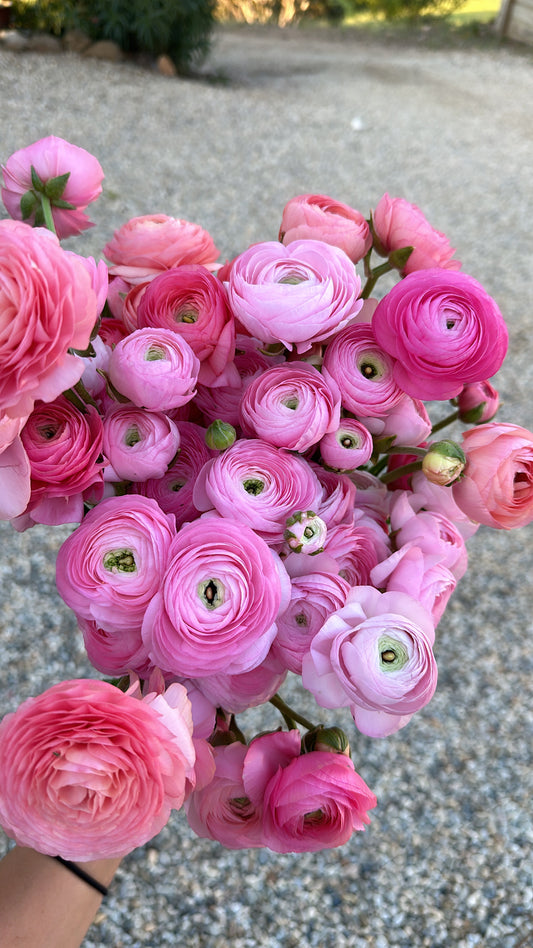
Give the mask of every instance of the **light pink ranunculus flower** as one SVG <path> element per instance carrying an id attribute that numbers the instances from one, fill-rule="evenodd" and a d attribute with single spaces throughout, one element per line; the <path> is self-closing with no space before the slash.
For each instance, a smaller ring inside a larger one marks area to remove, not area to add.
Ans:
<path id="1" fill-rule="evenodd" d="M 27 699 L 14 713 L 6 715 L 0 725 L 0 824 L 20 844 L 46 854 L 80 862 L 104 858 L 119 858 L 151 839 L 166 824 L 172 808 L 178 809 L 183 804 L 195 763 L 190 712 L 185 689 L 175 684 L 164 711 L 155 703 L 138 699 L 105 682 L 81 679 L 61 682 L 37 697 Z"/>
<path id="2" fill-rule="evenodd" d="M 335 612 L 344 605 L 350 586 L 341 576 L 325 572 L 313 571 L 313 564 L 309 566 L 311 572 L 291 578 L 291 600 L 287 609 L 277 620 L 278 631 L 272 647 L 273 652 L 284 664 L 289 671 L 301 674 L 303 656 L 309 651 L 312 640 L 331 613 Z"/>
<path id="3" fill-rule="evenodd" d="M 460 508 L 454 500 L 453 491 L 448 487 L 432 484 L 426 477 L 422 471 L 417 471 L 411 478 L 410 506 L 415 510 L 425 510 L 442 515 L 454 524 L 465 541 L 475 534 L 479 527 L 479 523 L 471 520 Z"/>
<path id="4" fill-rule="evenodd" d="M 286 247 L 275 241 L 252 245 L 233 261 L 227 286 L 230 305 L 235 316 L 250 334 L 270 344 L 281 342 L 290 350 L 295 345 L 298 352 L 303 353 L 315 343 L 329 339 L 355 317 L 363 305 L 360 295 L 361 285 L 352 263 L 344 252 L 321 241 L 299 240 Z"/>
<path id="5" fill-rule="evenodd" d="M 458 260 L 452 259 L 455 252 L 445 235 L 432 227 L 421 210 L 415 205 L 402 198 L 392 198 L 386 193 L 377 204 L 372 216 L 373 227 L 377 238 L 376 245 L 379 253 L 385 256 L 396 250 L 406 247 L 414 248 L 401 272 L 405 275 L 416 270 L 438 267 L 459 271 L 461 264 Z"/>
<path id="6" fill-rule="evenodd" d="M 79 617 L 78 623 L 83 639 L 88 658 L 92 665 L 100 672 L 108 676 L 119 677 L 134 672 L 143 678 L 147 678 L 152 667 L 142 640 L 140 630 L 128 629 L 113 632 L 102 628 L 97 622 Z"/>
<path id="7" fill-rule="evenodd" d="M 24 215 L 21 206 L 21 198 L 29 192 L 33 193 L 32 166 L 45 186 L 50 180 L 64 175 L 68 176 L 61 193 L 56 197 L 74 206 L 67 208 L 59 206 L 51 199 L 51 212 L 58 239 L 75 236 L 93 225 L 84 212 L 88 205 L 98 198 L 102 190 L 103 171 L 97 159 L 84 149 L 55 136 L 48 136 L 13 153 L 2 168 L 4 184 L 0 195 L 11 218 L 36 225 L 37 200 L 28 218 Z M 39 215 L 38 222 L 42 226 L 44 222 Z"/>
<path id="8" fill-rule="evenodd" d="M 326 470 L 321 464 L 311 461 L 309 465 L 322 486 L 323 492 L 320 502 L 316 508 L 318 514 L 328 527 L 341 523 L 352 524 L 356 492 L 356 486 L 347 476 L 336 472 Z"/>
<path id="9" fill-rule="evenodd" d="M 394 437 L 396 444 L 415 446 L 419 445 L 428 439 L 432 430 L 432 424 L 424 404 L 420 399 L 414 399 L 404 394 L 398 403 L 393 406 L 386 414 L 378 417 L 360 418 L 361 421 L 377 439 Z"/>
<path id="10" fill-rule="evenodd" d="M 109 285 L 108 269 L 105 261 L 100 259 L 97 264 L 93 256 L 87 257 L 70 251 L 66 251 L 67 255 L 76 259 L 87 271 L 91 279 L 91 284 L 97 298 L 97 314 L 101 314 L 106 302 Z"/>
<path id="11" fill-rule="evenodd" d="M 343 203 L 321 194 L 303 194 L 292 198 L 284 207 L 280 229 L 279 239 L 285 246 L 296 240 L 307 239 L 317 239 L 342 249 L 355 264 L 364 257 L 372 245 L 372 238 L 367 220 L 362 213 Z"/>
<path id="12" fill-rule="evenodd" d="M 412 492 L 400 492 L 395 492 L 390 509 L 390 529 L 394 537 L 395 546 L 399 548 L 406 543 L 413 543 L 420 547 L 426 555 L 438 558 L 454 575 L 457 580 L 461 579 L 467 568 L 468 557 L 464 538 L 454 523 L 440 512 L 418 509 L 418 500 Z M 414 497 L 414 508 L 411 502 Z"/>
<path id="13" fill-rule="evenodd" d="M 407 724 L 414 713 L 428 703 L 436 689 L 437 669 L 432 649 L 434 638 L 434 624 L 428 611 L 414 597 L 402 592 L 380 592 L 372 586 L 360 586 L 349 591 L 345 606 L 330 617 L 312 642 L 310 653 L 304 658 L 302 678 L 304 687 L 312 693 L 321 706 L 330 708 L 349 707 L 356 725 L 361 732 L 372 737 L 388 736 Z"/>
<path id="14" fill-rule="evenodd" d="M 209 233 L 196 224 L 162 214 L 154 214 L 132 218 L 119 228 L 104 248 L 104 254 L 111 262 L 110 271 L 111 275 L 120 277 L 131 285 L 149 281 L 165 270 L 182 265 L 199 264 L 210 270 L 215 269 L 219 253 Z"/>
<path id="15" fill-rule="evenodd" d="M 116 389 L 139 407 L 157 411 L 167 411 L 184 405 L 194 397 L 199 368 L 199 360 L 185 339 L 179 334 L 167 329 L 155 328 L 140 328 L 116 344 L 110 355 L 108 365 L 109 378 Z"/>
<path id="16" fill-rule="evenodd" d="M 365 323 L 357 323 L 342 330 L 327 346 L 324 357 L 323 374 L 326 381 L 332 379 L 340 390 L 343 407 L 359 417 L 381 416 L 394 408 L 403 399 L 403 390 L 394 379 L 394 361 L 376 339 L 372 325 Z"/>
<path id="17" fill-rule="evenodd" d="M 235 351 L 235 328 L 224 285 L 204 266 L 192 265 L 177 266 L 155 277 L 146 288 L 137 304 L 137 326 L 166 329 L 179 333 L 187 342 L 200 362 L 199 380 L 203 385 L 214 386 L 238 383 L 238 374 L 232 365 Z"/>
<path id="18" fill-rule="evenodd" d="M 244 432 L 282 448 L 303 452 L 319 442 L 324 435 L 337 429 L 340 418 L 340 394 L 333 380 L 328 384 L 319 371 L 306 363 L 296 363 L 292 362 L 272 367 L 253 380 L 243 393 L 240 410 L 241 424 Z"/>
<path id="19" fill-rule="evenodd" d="M 211 700 L 216 707 L 222 707 L 226 711 L 234 714 L 238 714 L 267 702 L 280 688 L 287 675 L 287 669 L 284 663 L 278 660 L 271 649 L 262 663 L 249 671 L 234 675 L 228 675 L 220 674 L 203 677 L 196 682 L 204 695 Z"/>
<path id="20" fill-rule="evenodd" d="M 466 274 L 435 268 L 412 273 L 395 285 L 377 306 L 372 323 L 378 344 L 395 360 L 393 371 L 396 382 L 413 398 L 442 400 L 452 398 L 461 392 L 465 384 L 483 380 L 495 374 L 504 360 L 508 343 L 508 331 L 502 315 L 496 303 L 476 280 Z"/>
<path id="21" fill-rule="evenodd" d="M 340 575 L 347 580 L 350 586 L 365 585 L 369 582 L 370 573 L 374 566 L 389 555 L 389 542 L 387 534 L 375 521 L 368 517 L 361 516 L 359 523 L 335 525 L 328 530 L 325 546 L 325 552 L 336 560 Z"/>
<path id="22" fill-rule="evenodd" d="M 28 505 L 31 493 L 30 476 L 31 472 L 29 460 L 20 437 L 20 433 L 26 421 L 25 417 L 17 418 L 12 418 L 4 414 L 0 414 L 0 520 L 10 520 L 22 514 Z"/>
<path id="23" fill-rule="evenodd" d="M 452 488 L 454 501 L 471 520 L 498 529 L 512 529 L 527 525 L 533 521 L 533 433 L 517 425 L 501 423 L 489 423 L 463 432 L 462 445 L 467 461 L 462 477 Z"/>
<path id="24" fill-rule="evenodd" d="M 314 751 L 301 755 L 299 731 L 268 733 L 253 740 L 248 749 L 243 766 L 243 784 L 248 798 L 254 807 L 263 807 L 263 844 L 275 852 L 313 852 L 340 846 L 347 842 L 354 831 L 363 830 L 370 821 L 367 812 L 376 806 L 377 799 L 354 768 L 352 760 L 345 755 L 323 751 Z"/>
<path id="25" fill-rule="evenodd" d="M 222 518 L 204 517 L 181 528 L 174 540 L 168 554 L 166 571 L 157 580 L 162 590 L 153 600 L 146 613 L 142 633 L 152 662 L 167 673 L 181 677 L 199 678 L 214 674 L 237 674 L 251 670 L 265 659 L 276 633 L 276 619 L 290 593 L 289 579 L 280 560 L 260 537 L 244 524 Z"/>
<path id="26" fill-rule="evenodd" d="M 487 379 L 482 381 L 465 385 L 463 389 L 459 394 L 456 401 L 460 419 L 463 423 L 474 424 L 485 423 L 493 419 L 497 412 L 500 404 L 499 393 Z"/>
<path id="27" fill-rule="evenodd" d="M 105 414 L 103 425 L 103 452 L 111 467 L 104 473 L 107 481 L 123 481 L 142 482 L 149 478 L 163 477 L 179 448 L 180 438 L 176 424 L 164 412 L 148 411 L 129 405 L 118 405 Z"/>
<path id="28" fill-rule="evenodd" d="M 369 430 L 360 422 L 353 418 L 342 418 L 338 427 L 335 431 L 325 434 L 320 441 L 319 446 L 321 456 L 323 461 L 328 467 L 338 470 L 352 470 L 369 461 L 373 452 L 373 441 Z"/>
<path id="29" fill-rule="evenodd" d="M 432 554 L 424 550 L 414 542 L 410 541 L 402 545 L 387 559 L 378 564 L 371 572 L 371 581 L 379 590 L 406 592 L 415 599 L 430 613 L 435 629 L 443 615 L 449 600 L 457 585 L 457 579 L 438 553 Z"/>
<path id="30" fill-rule="evenodd" d="M 252 528 L 256 533 L 269 543 L 282 543 L 287 518 L 294 512 L 316 508 L 322 498 L 322 488 L 316 476 L 304 459 L 284 449 L 280 449 L 259 439 L 239 439 L 229 448 L 207 463 L 198 475 L 194 488 L 193 499 L 199 512 L 215 508 L 221 516 L 238 520 Z"/>
<path id="31" fill-rule="evenodd" d="M 97 319 L 97 301 L 88 272 L 80 262 L 65 252 L 54 235 L 43 228 L 32 229 L 17 221 L 3 220 L 0 224 L 0 324 L 2 328 L 0 347 L 0 414 L 4 412 L 11 417 L 29 416 L 36 400 L 50 401 L 80 380 L 85 364 L 75 355 L 69 353 L 70 349 L 85 350 L 89 344 L 91 332 Z"/>
<path id="32" fill-rule="evenodd" d="M 85 516 L 82 522 L 60 547 L 57 558 L 56 581 L 59 594 L 78 617 L 95 621 L 108 631 L 140 630 L 146 608 L 160 587 L 161 578 L 167 564 L 170 545 L 174 534 L 173 516 L 164 514 L 153 500 L 133 495 L 108 498 L 102 501 Z"/>
<path id="33" fill-rule="evenodd" d="M 229 849 L 256 848 L 262 846 L 262 807 L 253 806 L 245 793 L 242 777 L 244 759 L 248 750 L 247 746 L 238 741 L 225 746 L 216 746 L 213 750 L 216 768 L 212 781 L 202 789 L 192 793 L 185 805 L 185 810 L 189 824 L 198 837 L 216 840 Z"/>

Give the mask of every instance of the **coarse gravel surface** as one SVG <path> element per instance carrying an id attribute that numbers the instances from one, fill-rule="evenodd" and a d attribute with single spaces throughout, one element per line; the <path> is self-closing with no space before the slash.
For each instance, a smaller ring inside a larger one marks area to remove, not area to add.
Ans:
<path id="1" fill-rule="evenodd" d="M 160 211 L 199 223 L 211 232 L 225 260 L 255 241 L 276 238 L 284 202 L 297 193 L 325 192 L 367 213 L 385 191 L 419 204 L 435 227 L 447 233 L 466 272 L 476 277 L 497 300 L 510 326 L 510 352 L 497 381 L 502 399 L 501 420 L 532 427 L 533 351 L 532 317 L 533 75 L 531 56 L 506 47 L 431 49 L 420 43 L 402 47 L 324 31 L 218 30 L 204 79 L 168 79 L 135 63 L 108 64 L 71 55 L 16 54 L 0 48 L 0 158 L 50 133 L 82 145 L 99 158 L 106 175 L 104 193 L 91 211 L 96 226 L 68 247 L 97 256 L 115 228 L 132 216 Z M 171 945 L 190 948 L 533 948 L 532 800 L 533 796 L 532 739 L 533 532 L 528 528 L 509 533 L 483 529 L 469 542 L 470 564 L 436 633 L 439 686 L 433 700 L 402 732 L 379 742 L 359 736 L 347 720 L 356 768 L 379 797 L 369 828 L 341 849 L 316 854 L 280 855 L 260 850 L 232 852 L 193 836 L 182 814 L 176 814 L 157 838 L 125 859 L 83 948 Z M 0 533 L 2 712 L 60 679 L 92 674 L 73 618 L 54 591 L 54 556 L 69 528 L 36 528 L 18 536 L 4 523 Z M 278 726 L 273 708 L 243 716 L 243 728 Z M 302 707 L 318 716 L 309 697 Z M 294 681 L 285 690 L 297 700 Z"/>

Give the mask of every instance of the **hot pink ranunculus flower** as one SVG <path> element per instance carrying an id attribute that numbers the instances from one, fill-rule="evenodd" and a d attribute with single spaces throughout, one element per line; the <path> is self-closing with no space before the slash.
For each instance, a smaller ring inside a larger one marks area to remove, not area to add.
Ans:
<path id="1" fill-rule="evenodd" d="M 34 224 L 36 216 L 36 206 L 26 218 L 21 208 L 21 198 L 33 189 L 31 169 L 33 167 L 44 185 L 52 179 L 65 175 L 69 175 L 58 198 L 74 206 L 67 209 L 51 202 L 52 219 L 59 239 L 76 235 L 93 225 L 84 212 L 87 206 L 99 196 L 102 190 L 103 171 L 97 159 L 84 149 L 55 136 L 48 136 L 13 153 L 2 168 L 4 184 L 0 194 L 10 217 L 20 221 L 24 219 L 29 224 Z"/>
<path id="2" fill-rule="evenodd" d="M 0 824 L 20 845 L 32 847 L 38 851 L 76 861 L 121 857 L 158 834 L 167 821 L 172 808 L 182 807 L 195 763 L 190 707 L 184 687 L 174 684 L 164 711 L 151 701 L 139 700 L 106 682 L 81 679 L 63 682 L 28 700 L 0 723 Z"/>
<path id="3" fill-rule="evenodd" d="M 89 511 L 80 525 L 60 547 L 57 558 L 56 579 L 59 594 L 78 617 L 95 621 L 108 631 L 139 630 L 148 604 L 159 589 L 174 532 L 173 516 L 164 514 L 154 500 L 136 495 L 107 498 Z"/>
<path id="4" fill-rule="evenodd" d="M 36 400 L 50 401 L 80 380 L 85 364 L 75 355 L 69 353 L 70 349 L 85 350 L 89 344 L 91 332 L 97 319 L 97 299 L 87 270 L 74 256 L 70 256 L 60 247 L 57 237 L 43 228 L 32 229 L 17 221 L 3 220 L 0 224 L 0 410 L 11 417 L 29 416 Z"/>
<path id="5" fill-rule="evenodd" d="M 367 220 L 362 213 L 343 203 L 321 194 L 303 194 L 292 198 L 285 206 L 282 215 L 279 238 L 285 246 L 296 240 L 307 239 L 317 239 L 342 249 L 355 264 L 364 257 L 372 245 L 372 238 Z"/>
<path id="6" fill-rule="evenodd" d="M 434 624 L 428 611 L 413 597 L 403 592 L 380 592 L 372 586 L 360 586 L 349 591 L 345 606 L 331 616 L 313 640 L 310 652 L 304 659 L 302 678 L 304 687 L 311 691 L 321 706 L 333 708 L 349 707 L 358 729 L 369 736 L 384 737 L 405 726 L 415 712 L 427 704 L 435 691 L 437 680 L 437 669 L 432 649 L 434 638 Z"/>
<path id="7" fill-rule="evenodd" d="M 435 268 L 412 273 L 395 285 L 379 303 L 374 314 L 372 324 L 378 344 L 396 360 L 393 371 L 398 385 L 414 398 L 444 400 L 458 395 L 465 384 L 483 380 L 495 374 L 501 366 L 507 350 L 508 332 L 504 319 L 496 303 L 476 280 L 466 274 Z"/>
<path id="8" fill-rule="evenodd" d="M 380 253 L 387 255 L 396 250 L 411 246 L 413 250 L 402 270 L 403 275 L 417 270 L 438 267 L 459 271 L 461 265 L 458 260 L 452 259 L 455 252 L 445 235 L 432 227 L 421 210 L 415 205 L 401 198 L 392 198 L 386 193 L 378 203 L 373 213 L 372 222 L 377 238 L 377 246 Z"/>
<path id="9" fill-rule="evenodd" d="M 324 354 L 323 375 L 326 380 L 332 379 L 339 388 L 343 407 L 359 417 L 380 416 L 393 409 L 403 399 L 403 390 L 394 379 L 394 361 L 377 340 L 372 326 L 367 323 L 357 323 L 342 330 L 328 345 Z"/>
<path id="10" fill-rule="evenodd" d="M 243 763 L 243 785 L 250 803 L 263 809 L 263 844 L 275 852 L 312 852 L 340 846 L 347 842 L 354 832 L 363 830 L 370 821 L 367 811 L 376 806 L 376 797 L 356 771 L 350 758 L 342 754 L 314 751 L 300 755 L 300 732 L 294 731 L 270 733 L 256 738 L 249 747 Z"/>
<path id="11" fill-rule="evenodd" d="M 286 247 L 274 241 L 252 245 L 233 262 L 229 276 L 228 293 L 230 304 L 234 314 L 250 334 L 270 344 L 281 342 L 290 350 L 294 345 L 299 353 L 305 352 L 315 342 L 328 339 L 355 317 L 362 307 L 363 301 L 359 298 L 361 285 L 352 263 L 344 251 L 323 242 L 314 240 L 298 240 Z"/>
<path id="12" fill-rule="evenodd" d="M 104 248 L 104 255 L 111 261 L 110 274 L 123 278 L 130 286 L 148 281 L 164 271 L 182 265 L 199 264 L 211 269 L 215 268 L 219 253 L 209 233 L 196 224 L 162 214 L 154 214 L 132 218 L 119 228 Z"/>
<path id="13" fill-rule="evenodd" d="M 517 425 L 501 423 L 489 423 L 463 432 L 462 445 L 467 461 L 462 477 L 452 488 L 454 501 L 471 520 L 498 529 L 510 529 L 525 526 L 533 521 L 533 433 Z"/>

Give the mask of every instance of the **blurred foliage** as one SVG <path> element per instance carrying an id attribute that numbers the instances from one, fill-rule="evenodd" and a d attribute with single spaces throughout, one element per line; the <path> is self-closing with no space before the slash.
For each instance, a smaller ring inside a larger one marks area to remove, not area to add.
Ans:
<path id="1" fill-rule="evenodd" d="M 64 0 L 12 0 L 11 26 L 16 29 L 23 29 L 60 35 L 66 27 L 71 3 Z"/>
<path id="2" fill-rule="evenodd" d="M 362 9 L 361 0 L 216 0 L 216 18 L 220 21 L 225 22 L 229 21 L 251 23 L 273 23 L 280 26 L 284 26 L 298 22 L 304 19 L 323 19 L 332 22 L 341 22 L 344 17 L 357 10 Z"/>

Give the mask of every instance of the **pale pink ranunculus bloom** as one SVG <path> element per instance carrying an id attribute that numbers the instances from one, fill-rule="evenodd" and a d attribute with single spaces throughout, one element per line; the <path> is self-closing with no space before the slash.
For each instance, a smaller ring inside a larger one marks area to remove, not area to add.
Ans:
<path id="1" fill-rule="evenodd" d="M 12 418 L 4 414 L 0 414 L 0 520 L 10 520 L 22 514 L 27 506 L 31 495 L 30 474 L 30 463 L 20 437 L 20 433 L 25 423 L 26 417 Z"/>
<path id="2" fill-rule="evenodd" d="M 270 344 L 281 342 L 290 350 L 295 346 L 299 354 L 303 353 L 315 343 L 329 339 L 357 315 L 364 303 L 360 298 L 361 284 L 352 263 L 344 251 L 323 242 L 314 240 L 298 240 L 286 247 L 274 241 L 260 243 L 251 246 L 233 261 L 227 285 L 230 305 L 235 316 L 251 335 Z"/>
<path id="3" fill-rule="evenodd" d="M 337 429 L 340 418 L 340 393 L 334 381 L 325 379 L 317 369 L 306 363 L 290 362 L 267 369 L 247 386 L 242 397 L 240 409 L 241 426 L 246 434 L 257 437 L 278 447 L 303 453 L 319 442 L 324 435 Z"/>
<path id="4" fill-rule="evenodd" d="M 166 673 L 182 677 L 199 678 L 214 674 L 237 674 L 251 670 L 265 659 L 276 633 L 276 619 L 290 593 L 290 583 L 282 563 L 262 539 L 243 523 L 207 515 L 181 528 L 168 550 L 166 571 L 156 578 L 161 589 L 147 609 L 143 624 L 143 638 L 152 662 Z"/>
<path id="5" fill-rule="evenodd" d="M 394 544 L 398 549 L 406 543 L 413 543 L 420 547 L 426 555 L 437 558 L 452 572 L 457 580 L 461 579 L 467 569 L 468 557 L 464 538 L 453 522 L 441 512 L 420 509 L 418 499 L 412 491 L 399 491 L 394 494 L 390 509 L 390 530 L 394 537 Z"/>
<path id="6" fill-rule="evenodd" d="M 55 235 L 42 228 L 33 229 L 18 221 L 4 220 L 0 222 L 0 320 L 3 326 L 0 353 L 0 414 L 5 413 L 10 417 L 29 416 L 36 400 L 50 401 L 80 380 L 85 364 L 69 349 L 86 350 L 97 318 L 97 300 L 87 269 L 73 256 L 69 256 L 61 247 Z"/>
<path id="7" fill-rule="evenodd" d="M 283 208 L 279 239 L 285 246 L 296 240 L 307 239 L 316 239 L 341 248 L 355 264 L 364 257 L 372 245 L 372 238 L 367 220 L 362 213 L 341 202 L 322 194 L 303 194 L 292 198 Z"/>
<path id="8" fill-rule="evenodd" d="M 467 460 L 462 477 L 452 488 L 454 501 L 471 520 L 498 529 L 511 529 L 525 526 L 533 521 L 533 433 L 522 427 L 513 424 L 499 423 L 488 423 L 464 432 L 462 438 L 462 447 Z"/>
<path id="9" fill-rule="evenodd" d="M 106 413 L 103 420 L 103 452 L 110 466 L 105 473 L 105 480 L 110 481 L 122 481 L 143 482 L 149 478 L 159 478 L 164 476 L 171 462 L 178 452 L 180 441 L 178 426 L 163 412 L 147 411 L 130 405 L 118 404 Z"/>
<path id="10" fill-rule="evenodd" d="M 263 734 L 252 741 L 245 756 L 243 767 L 243 783 L 247 798 L 253 806 L 262 808 L 263 818 L 262 836 L 263 844 L 275 852 L 312 852 L 340 846 L 347 842 L 354 832 L 363 830 L 370 821 L 367 811 L 376 806 L 376 797 L 355 770 L 352 760 L 343 754 L 315 751 L 301 755 L 300 735 L 297 730 Z"/>
<path id="11" fill-rule="evenodd" d="M 44 185 L 49 180 L 68 173 L 69 177 L 60 198 L 75 206 L 69 209 L 54 206 L 52 201 L 51 212 L 58 239 L 74 236 L 94 225 L 84 212 L 88 205 L 98 198 L 102 190 L 103 171 L 97 159 L 84 149 L 55 136 L 48 136 L 13 153 L 2 168 L 4 186 L 1 191 L 2 200 L 11 218 L 22 221 L 21 197 L 33 188 L 31 172 L 32 165 Z M 35 221 L 35 211 L 27 218 L 26 223 L 31 224 Z"/>
<path id="12" fill-rule="evenodd" d="M 377 249 L 383 255 L 387 255 L 394 251 L 411 246 L 413 250 L 401 271 L 404 275 L 417 270 L 435 267 L 457 270 L 461 268 L 461 263 L 452 257 L 455 252 L 445 235 L 432 227 L 421 210 L 415 205 L 402 198 L 392 198 L 386 193 L 379 201 L 372 215 L 372 221 L 377 240 Z"/>
<path id="13" fill-rule="evenodd" d="M 81 862 L 104 858 L 119 858 L 151 839 L 166 824 L 172 808 L 182 807 L 194 770 L 195 756 L 185 688 L 180 696 L 173 694 L 163 710 L 157 703 L 137 699 L 106 682 L 81 679 L 61 682 L 37 697 L 27 699 L 14 713 L 6 715 L 0 725 L 0 824 L 19 844 L 46 854 Z"/>
<path id="14" fill-rule="evenodd" d="M 110 274 L 124 279 L 130 286 L 149 281 L 164 271 L 181 265 L 198 264 L 205 266 L 208 270 L 216 269 L 219 253 L 209 233 L 199 225 L 162 214 L 153 214 L 132 218 L 116 230 L 112 238 L 104 247 L 104 254 L 110 262 Z"/>
<path id="15" fill-rule="evenodd" d="M 409 503 L 413 510 L 425 510 L 440 514 L 453 523 L 465 541 L 475 534 L 479 527 L 479 523 L 472 521 L 460 508 L 454 500 L 453 490 L 448 487 L 432 484 L 426 477 L 422 471 L 418 471 L 411 477 L 410 499 Z"/>
<path id="16" fill-rule="evenodd" d="M 372 324 L 378 344 L 394 359 L 393 375 L 398 385 L 410 396 L 424 400 L 442 400 L 457 397 L 465 384 L 483 380 L 495 374 L 503 363 L 508 343 L 508 331 L 502 315 L 495 301 L 475 279 L 466 274 L 437 268 L 431 268 L 411 273 L 393 287 L 379 303 L 374 314 Z"/>
<path id="17" fill-rule="evenodd" d="M 328 527 L 340 523 L 352 523 L 356 492 L 356 485 L 345 475 L 327 470 L 319 463 L 311 461 L 309 465 L 322 486 L 323 492 L 319 505 L 316 509 L 318 514 Z"/>
<path id="18" fill-rule="evenodd" d="M 369 430 L 358 420 L 347 417 L 340 420 L 339 426 L 335 431 L 325 434 L 319 442 L 319 447 L 322 460 L 328 467 L 338 470 L 353 470 L 369 461 L 373 452 L 373 441 Z"/>
<path id="19" fill-rule="evenodd" d="M 180 407 L 190 401 L 195 394 L 200 362 L 184 337 L 168 329 L 156 328 L 140 328 L 118 342 L 110 354 L 108 365 L 108 373 L 113 386 L 124 396 L 140 407 L 157 411 L 165 411 Z"/>
<path id="20" fill-rule="evenodd" d="M 381 590 L 404 592 L 415 598 L 431 615 L 435 628 L 442 617 L 449 600 L 457 585 L 457 578 L 446 564 L 443 557 L 438 553 L 429 552 L 414 541 L 407 541 L 387 559 L 379 563 L 371 572 L 371 582 Z"/>
<path id="21" fill-rule="evenodd" d="M 434 638 L 434 624 L 429 612 L 412 596 L 404 592 L 380 592 L 372 586 L 359 586 L 348 593 L 345 606 L 331 615 L 313 641 L 308 655 L 304 658 L 302 676 L 304 687 L 312 693 L 321 706 L 331 708 L 349 707 L 357 727 L 363 733 L 372 737 L 388 736 L 406 725 L 414 713 L 428 703 L 437 687 L 437 668 L 432 649 Z"/>
<path id="22" fill-rule="evenodd" d="M 110 631 L 140 630 L 147 606 L 160 587 L 161 577 L 166 567 L 171 541 L 175 533 L 173 517 L 162 512 L 154 500 L 136 495 L 125 495 L 104 499 L 86 515 L 81 523 L 60 547 L 57 557 L 56 582 L 59 594 L 78 617 L 96 621 L 101 627 Z"/>
<path id="23" fill-rule="evenodd" d="M 343 408 L 359 417 L 379 417 L 393 409 L 403 399 L 403 391 L 394 378 L 394 360 L 377 341 L 372 325 L 365 323 L 356 323 L 345 328 L 327 345 L 324 356 L 323 371 L 324 378 L 328 381 L 332 379 L 340 390 Z"/>

